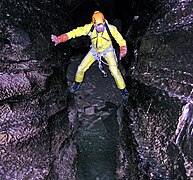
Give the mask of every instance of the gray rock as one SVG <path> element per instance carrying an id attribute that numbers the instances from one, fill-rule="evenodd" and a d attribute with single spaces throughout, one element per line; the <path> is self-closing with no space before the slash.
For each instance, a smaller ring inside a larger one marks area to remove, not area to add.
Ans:
<path id="1" fill-rule="evenodd" d="M 94 107 L 87 107 L 89 108 L 85 108 L 85 114 L 88 115 L 94 115 L 95 114 L 95 110 Z"/>

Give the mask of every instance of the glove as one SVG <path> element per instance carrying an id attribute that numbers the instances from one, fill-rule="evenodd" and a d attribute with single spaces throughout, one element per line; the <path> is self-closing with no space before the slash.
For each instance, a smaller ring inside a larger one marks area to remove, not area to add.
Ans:
<path id="1" fill-rule="evenodd" d="M 55 46 L 60 43 L 62 42 L 66 42 L 68 39 L 68 38 L 67 34 L 63 34 L 59 36 L 58 37 L 54 35 L 51 35 L 52 42 L 56 43 L 55 44 Z"/>
<path id="2" fill-rule="evenodd" d="M 127 53 L 127 46 L 121 46 L 120 49 L 120 61 Z"/>

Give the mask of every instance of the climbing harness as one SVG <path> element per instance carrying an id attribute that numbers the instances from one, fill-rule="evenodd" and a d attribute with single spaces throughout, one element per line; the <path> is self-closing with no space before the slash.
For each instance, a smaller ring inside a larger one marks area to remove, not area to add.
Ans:
<path id="1" fill-rule="evenodd" d="M 97 56 L 97 59 L 96 60 L 98 61 L 98 65 L 99 69 L 102 73 L 104 78 L 108 77 L 107 76 L 107 74 L 104 70 L 102 65 L 102 61 L 104 63 L 102 60 L 102 55 L 101 57 L 100 52 Z"/>
<path id="2" fill-rule="evenodd" d="M 114 48 L 113 48 L 111 44 L 110 47 L 108 47 L 105 51 L 101 52 L 96 52 L 92 47 L 90 51 L 93 55 L 95 60 L 98 61 L 98 67 L 99 69 L 102 73 L 104 78 L 108 77 L 107 76 L 107 74 L 103 68 L 102 64 L 104 64 L 108 66 L 117 66 L 118 62 L 117 63 L 117 59 Z M 116 63 L 116 65 L 112 65 L 107 63 L 102 60 L 102 58 L 106 58 L 105 57 L 108 52 L 113 52 L 115 57 Z"/>
<path id="3" fill-rule="evenodd" d="M 107 76 L 107 74 L 103 68 L 102 63 L 108 66 L 118 66 L 118 62 L 116 54 L 114 49 L 112 45 L 109 46 L 105 51 L 101 52 L 96 52 L 93 48 L 91 44 L 91 50 L 90 50 L 93 55 L 96 61 L 97 59 L 98 63 L 98 67 L 99 69 L 102 73 L 104 78 L 108 77 Z M 117 65 L 111 65 L 103 61 L 102 58 L 106 58 L 105 57 L 108 52 L 110 52 L 110 51 L 114 53 L 115 58 L 116 62 Z M 111 40 L 114 39 L 106 22 L 105 25 L 104 25 Z M 88 34 L 90 37 L 94 29 L 94 25 L 93 24 Z M 95 38 L 97 38 L 96 36 Z"/>

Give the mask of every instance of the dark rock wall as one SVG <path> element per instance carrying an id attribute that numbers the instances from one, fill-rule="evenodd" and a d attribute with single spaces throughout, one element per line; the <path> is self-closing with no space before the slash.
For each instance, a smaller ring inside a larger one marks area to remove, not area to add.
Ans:
<path id="1" fill-rule="evenodd" d="M 193 30 L 192 26 L 193 18 L 192 14 L 193 2 L 190 0 L 178 1 L 172 1 L 164 2 L 163 6 L 159 6 L 159 11 L 152 16 L 148 29 L 142 37 L 136 35 L 134 47 L 134 59 L 131 63 L 130 70 L 131 68 L 130 76 L 127 80 L 128 86 L 131 92 L 133 102 L 133 109 L 137 112 L 129 116 L 133 120 L 132 127 L 139 146 L 138 149 L 140 156 L 148 167 L 143 168 L 152 178 L 163 179 L 184 179 L 193 178 L 193 168 L 192 164 L 193 160 L 192 147 L 193 143 L 192 138 L 192 94 L 193 80 L 192 57 L 193 48 L 192 46 L 193 38 L 192 34 Z M 139 21 L 136 25 L 140 25 Z"/>
<path id="2" fill-rule="evenodd" d="M 119 126 L 119 133 L 117 153 L 117 170 L 116 168 L 117 179 L 120 180 L 125 179 L 134 180 L 138 179 L 145 180 L 148 176 L 144 173 L 142 171 L 139 167 L 140 163 L 140 157 L 137 150 L 138 144 L 135 138 L 134 134 L 130 125 L 132 122 L 131 118 L 127 118 L 130 111 L 129 109 L 128 111 L 124 108 L 124 104 L 120 106 L 117 112 L 117 119 Z"/>
<path id="3" fill-rule="evenodd" d="M 74 159 L 76 155 L 76 149 L 70 137 L 74 133 L 73 122 L 69 122 L 67 111 L 66 78 L 65 74 L 70 51 L 68 42 L 55 48 L 51 42 L 50 37 L 51 33 L 59 35 L 71 27 L 71 20 L 65 11 L 68 7 L 61 1 L 58 6 L 55 1 L 49 0 L 39 2 L 31 1 L 7 0 L 2 0 L 0 4 L 0 125 L 0 151 L 1 155 L 0 160 L 0 179 L 45 179 L 49 174 L 49 177 L 55 176 L 59 179 L 74 179 L 75 175 L 74 170 Z M 55 162 L 58 162 L 56 166 Z"/>
<path id="4" fill-rule="evenodd" d="M 85 7 L 85 2 L 78 0 L 69 1 L 55 0 L 48 0 L 39 2 L 16 0 L 1 0 L 0 5 L 0 125 L 0 179 L 75 179 L 75 166 L 76 148 L 71 138 L 76 130 L 76 120 L 77 114 L 73 98 L 67 99 L 66 90 L 66 70 L 70 53 L 69 42 L 53 47 L 50 38 L 51 33 L 57 35 L 71 30 L 74 25 L 71 18 L 81 17 L 78 10 Z M 193 177 L 192 130 L 193 107 L 192 102 L 192 75 L 192 24 L 193 20 L 192 13 L 193 4 L 192 0 L 155 1 L 136 1 L 132 3 L 123 1 L 117 2 L 113 1 L 115 5 L 122 3 L 124 8 L 115 8 L 112 12 L 106 13 L 110 20 L 116 13 L 116 9 L 125 11 L 115 17 L 124 20 L 122 28 L 128 43 L 130 61 L 125 63 L 128 74 L 127 80 L 128 88 L 131 93 L 132 101 L 126 109 L 128 116 L 119 121 L 120 129 L 120 135 L 119 148 L 124 148 L 119 151 L 126 154 L 118 154 L 119 160 L 117 171 L 119 177 L 129 178 L 150 177 L 154 179 L 188 179 Z M 102 9 L 114 6 L 109 0 L 104 7 L 101 1 L 96 1 L 97 8 Z M 131 21 L 131 13 L 134 18 L 129 29 L 127 30 L 128 25 Z M 126 11 L 125 6 L 132 7 L 132 11 Z M 128 155 L 135 159 L 128 159 Z M 85 21 L 89 18 L 85 16 Z M 132 135 L 128 141 L 130 133 Z M 128 148 L 132 143 L 132 148 Z M 128 164 L 133 166 L 129 168 Z"/>

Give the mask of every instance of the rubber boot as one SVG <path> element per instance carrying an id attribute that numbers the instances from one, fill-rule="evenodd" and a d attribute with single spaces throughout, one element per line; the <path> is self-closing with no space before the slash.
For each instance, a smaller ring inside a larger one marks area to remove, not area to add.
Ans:
<path id="1" fill-rule="evenodd" d="M 127 100 L 129 96 L 129 94 L 126 88 L 125 88 L 121 90 L 121 94 L 124 100 Z"/>
<path id="2" fill-rule="evenodd" d="M 73 93 L 74 93 L 80 89 L 81 83 L 79 82 L 74 82 L 73 86 L 70 92 Z"/>

